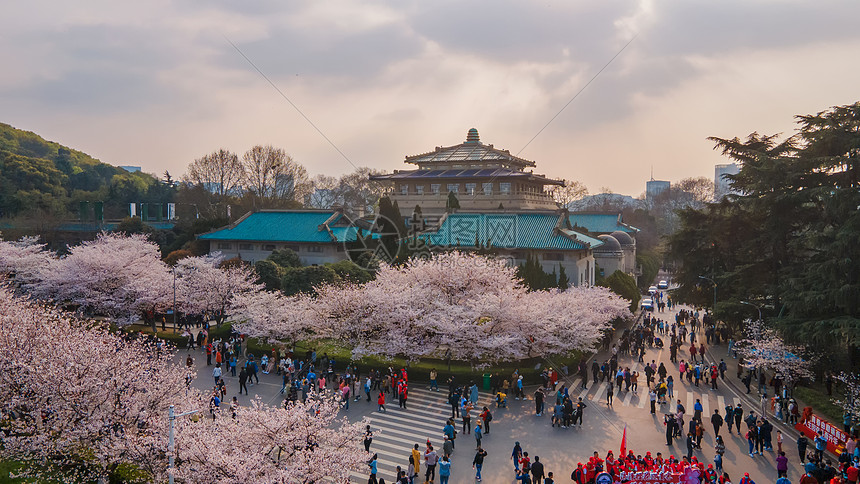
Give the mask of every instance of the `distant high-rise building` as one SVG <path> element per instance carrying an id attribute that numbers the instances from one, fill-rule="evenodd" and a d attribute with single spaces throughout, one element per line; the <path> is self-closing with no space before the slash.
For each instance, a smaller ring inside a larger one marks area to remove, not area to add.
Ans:
<path id="1" fill-rule="evenodd" d="M 670 186 L 670 181 L 656 180 L 652 179 L 646 182 L 646 201 L 650 202 L 654 197 L 665 191 L 669 190 Z"/>
<path id="2" fill-rule="evenodd" d="M 731 193 L 738 193 L 737 191 L 732 189 L 729 180 L 725 178 L 725 175 L 734 175 L 739 173 L 740 166 L 735 163 L 730 163 L 726 164 L 719 164 L 715 165 L 715 177 L 714 181 L 715 189 L 715 200 L 719 201 L 724 196 Z"/>

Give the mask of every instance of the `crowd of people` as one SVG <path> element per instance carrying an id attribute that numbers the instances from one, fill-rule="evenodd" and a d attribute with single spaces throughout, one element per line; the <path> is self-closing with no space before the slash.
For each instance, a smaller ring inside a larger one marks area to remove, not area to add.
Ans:
<path id="1" fill-rule="evenodd" d="M 800 417 L 797 402 L 787 396 L 778 375 L 767 380 L 764 373 L 745 368 L 741 360 L 738 365 L 738 376 L 749 391 L 755 381 L 761 394 L 761 407 L 746 409 L 739 403 L 703 416 L 703 406 L 698 399 L 690 410 L 674 397 L 676 382 L 718 390 L 728 370 L 725 360 L 708 361 L 707 345 L 728 341 L 731 356 L 733 343 L 724 331 L 709 323 L 708 313 L 700 320 L 698 312 L 680 310 L 672 323 L 648 313 L 640 325 L 624 331 L 617 343 L 610 346 L 607 359 L 578 367 L 583 390 L 588 384 L 609 383 L 605 404 L 612 406 L 615 393 L 626 392 L 638 393 L 640 384 L 647 390 L 651 413 L 662 412 L 668 446 L 680 438 L 686 445 L 686 455 L 663 457 L 661 453 L 615 457 L 610 452 L 602 459 L 596 454 L 572 471 L 571 479 L 580 484 L 591 484 L 601 471 L 616 476 L 619 472 L 696 470 L 701 482 L 725 484 L 732 482 L 722 465 L 726 447 L 722 431 L 746 440 L 749 457 L 772 455 L 780 484 L 789 484 L 786 479 L 789 458 L 783 446 L 783 432 L 776 430 L 768 415 L 793 425 Z M 284 379 L 281 391 L 287 403 L 329 388 L 341 395 L 345 409 L 351 401 L 376 398 L 379 412 L 385 412 L 386 399 L 396 400 L 402 409 L 407 405 L 409 382 L 407 369 L 372 370 L 362 376 L 359 369 L 348 365 L 336 374 L 334 360 L 311 349 L 302 359 L 285 347 L 257 359 L 247 348 L 239 334 L 210 342 L 205 324 L 195 342 L 205 351 L 207 366 L 214 366 L 210 412 L 215 419 L 227 397 L 226 375 L 238 376 L 238 392 L 248 394 L 248 386 L 259 382 L 259 373 L 280 375 Z M 432 482 L 437 475 L 443 484 L 450 478 L 452 456 L 458 435 L 471 435 L 475 440 L 475 453 L 472 463 L 478 481 L 487 455 L 481 441 L 489 434 L 493 414 L 487 406 L 478 406 L 479 395 L 477 383 L 459 384 L 453 376 L 447 380 L 451 415 L 443 427 L 443 440 L 438 451 L 428 439 L 422 452 L 416 444 L 403 467 L 396 468 L 395 484 L 419 482 L 423 464 L 424 482 Z M 825 456 L 826 442 L 821 435 L 810 441 L 802 435 L 797 438 L 798 457 L 805 473 L 800 484 L 857 484 L 860 453 L 856 440 L 850 441 L 835 467 Z M 560 381 L 559 372 L 548 367 L 540 373 L 542 383 L 533 394 L 535 416 L 541 416 L 549 410 L 552 427 L 567 428 L 582 424 L 586 404 L 582 398 L 571 397 L 567 385 Z M 526 483 L 552 483 L 554 478 L 537 456 L 532 459 L 517 443 L 511 456 L 516 480 Z M 523 377 L 516 370 L 508 379 L 492 373 L 490 383 L 496 407 L 506 407 L 509 393 L 517 400 L 526 400 Z M 646 348 L 661 348 L 668 343 L 669 360 L 677 366 L 677 381 L 663 362 L 644 362 Z M 714 434 L 714 462 L 707 465 L 696 456 L 706 433 L 706 418 Z M 619 357 L 627 355 L 644 364 L 641 373 L 619 363 Z M 372 474 L 368 482 L 385 482 L 377 478 L 376 456 L 368 462 Z M 430 391 L 439 391 L 438 371 L 430 371 Z M 368 453 L 373 436 L 369 425 L 363 442 Z M 239 403 L 234 395 L 230 407 L 234 419 Z M 767 386 L 773 386 L 773 398 L 767 398 Z M 747 475 L 738 484 L 753 484 Z M 190 370 L 194 360 L 189 353 L 187 361 Z"/>

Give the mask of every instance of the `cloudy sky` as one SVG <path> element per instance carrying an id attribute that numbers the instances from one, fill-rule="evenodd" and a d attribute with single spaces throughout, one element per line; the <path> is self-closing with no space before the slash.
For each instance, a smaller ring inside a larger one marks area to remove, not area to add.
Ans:
<path id="1" fill-rule="evenodd" d="M 673 180 L 694 176 L 713 176 L 713 164 L 724 162 L 705 138 L 743 136 L 753 131 L 793 133 L 793 117 L 860 100 L 860 28 L 860 1 L 696 1 L 445 1 L 191 1 L 149 0 L 142 2 L 90 1 L 33 1 L 5 2 L 0 20 L 0 120 L 89 153 L 107 163 L 141 165 L 145 171 L 181 175 L 189 161 L 221 146 L 242 153 L 256 143 L 283 147 L 312 173 L 341 174 L 362 165 L 387 170 L 406 168 L 403 157 L 464 141 L 468 128 L 478 128 L 482 140 L 538 162 L 537 171 L 556 178 L 580 180 L 594 193 L 602 187 L 636 196 L 642 193 L 652 166 L 655 178 Z M 344 154 L 340 154 L 232 47 L 232 41 Z M 635 34 L 635 40 L 533 141 L 526 145 Z"/>

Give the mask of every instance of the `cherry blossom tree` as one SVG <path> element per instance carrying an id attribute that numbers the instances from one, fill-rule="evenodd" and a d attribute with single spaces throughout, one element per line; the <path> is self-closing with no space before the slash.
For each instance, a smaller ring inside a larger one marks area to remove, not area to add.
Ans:
<path id="1" fill-rule="evenodd" d="M 836 398 L 831 400 L 833 404 L 843 409 L 845 413 L 850 414 L 853 422 L 860 422 L 860 374 L 852 372 L 841 372 L 836 377 L 839 381 L 843 383 L 842 390 L 842 398 Z"/>
<path id="2" fill-rule="evenodd" d="M 26 463 L 24 473 L 36 477 L 42 472 L 55 478 L 57 473 L 67 477 L 63 480 L 89 482 L 113 474 L 121 465 L 132 463 L 140 471 L 152 476 L 163 476 L 166 465 L 165 402 L 183 402 L 186 398 L 184 381 L 186 370 L 173 363 L 171 353 L 144 339 L 130 340 L 98 323 L 74 318 L 55 308 L 35 303 L 14 295 L 7 286 L 0 288 L 0 362 L 4 370 L 0 373 L 0 455 Z"/>
<path id="3" fill-rule="evenodd" d="M 214 316 L 218 324 L 223 322 L 229 312 L 237 308 L 237 298 L 262 291 L 262 285 L 256 284 L 256 276 L 252 268 L 241 264 L 222 267 L 223 258 L 219 253 L 211 255 L 185 258 L 178 261 L 176 267 L 178 290 L 183 309 L 190 314 L 208 314 Z"/>
<path id="4" fill-rule="evenodd" d="M 271 407 L 254 400 L 249 407 L 240 407 L 234 419 L 225 405 L 215 418 L 188 418 L 177 423 L 177 457 L 180 462 L 175 475 L 191 482 L 247 483 L 258 482 L 290 484 L 324 482 L 349 482 L 350 472 L 364 469 L 367 455 L 360 447 L 365 421 L 351 423 L 344 417 L 338 417 L 341 399 L 328 393 L 324 395 L 311 395 L 306 402 L 289 403 L 286 407 Z"/>
<path id="5" fill-rule="evenodd" d="M 235 309 L 232 314 L 235 329 L 242 333 L 276 342 L 293 343 L 322 336 L 321 328 L 313 324 L 319 316 L 318 308 L 313 297 L 306 294 L 288 297 L 283 295 L 280 291 L 270 291 L 261 290 L 246 292 L 237 296 L 234 301 Z"/>
<path id="6" fill-rule="evenodd" d="M 45 249 L 45 245 L 39 243 L 37 237 L 23 237 L 17 241 L 5 241 L 0 238 L 0 273 L 4 273 L 14 277 L 15 282 L 20 285 L 38 282 L 38 276 L 45 267 L 49 264 L 53 254 Z"/>
<path id="7" fill-rule="evenodd" d="M 167 478 L 168 436 L 167 409 L 172 403 L 180 413 L 205 407 L 209 399 L 185 386 L 187 370 L 175 361 L 174 350 L 159 343 L 109 330 L 103 323 L 80 319 L 53 306 L 48 306 L 14 295 L 9 287 L 0 285 L 0 365 L 0 457 L 24 462 L 22 475 L 33 478 L 62 476 L 62 482 L 92 482 L 117 475 L 121 468 L 132 468 L 142 482 L 163 482 Z M 350 471 L 361 468 L 366 456 L 360 448 L 363 422 L 352 423 L 338 417 L 339 397 L 324 394 L 286 408 L 271 407 L 258 402 L 239 410 L 235 422 L 225 404 L 218 420 L 178 421 L 176 439 L 177 475 L 189 482 L 346 482 Z"/>
<path id="8" fill-rule="evenodd" d="M 62 305 L 76 305 L 82 313 L 108 316 L 121 323 L 135 321 L 142 312 L 166 309 L 171 302 L 172 288 L 172 277 L 168 268 L 160 259 L 158 247 L 141 234 L 130 235 L 102 233 L 95 239 L 70 248 L 69 254 L 59 259 L 52 259 L 38 273 L 38 282 L 27 285 L 27 289 L 39 298 L 52 300 Z"/>
<path id="9" fill-rule="evenodd" d="M 572 288 L 566 291 L 527 291 L 516 277 L 514 268 L 508 266 L 504 260 L 454 252 L 437 255 L 429 259 L 413 259 L 402 267 L 382 266 L 375 280 L 362 285 L 351 284 L 317 287 L 318 297 L 294 300 L 290 307 L 294 314 L 293 318 L 281 318 L 277 324 L 289 326 L 298 318 L 310 321 L 316 334 L 337 339 L 351 346 L 355 356 L 371 354 L 417 358 L 435 353 L 441 346 L 446 346 L 454 358 L 491 362 L 590 349 L 613 319 L 630 316 L 626 302 L 603 288 Z M 258 333 L 270 335 L 289 332 L 288 328 L 268 327 L 264 324 L 256 327 Z"/>
<path id="10" fill-rule="evenodd" d="M 804 347 L 788 345 L 774 329 L 766 326 L 762 320 L 752 321 L 748 319 L 745 323 L 746 327 L 746 337 L 738 342 L 736 347 L 746 363 L 750 367 L 771 370 L 782 380 L 790 391 L 798 381 L 804 378 L 813 378 L 811 355 L 810 356 Z"/>

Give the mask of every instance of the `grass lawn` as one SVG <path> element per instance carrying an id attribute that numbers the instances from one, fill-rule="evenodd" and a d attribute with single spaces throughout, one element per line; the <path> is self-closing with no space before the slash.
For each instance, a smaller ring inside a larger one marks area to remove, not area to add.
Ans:
<path id="1" fill-rule="evenodd" d="M 805 406 L 811 406 L 814 413 L 824 416 L 841 429 L 842 427 L 842 421 L 843 410 L 831 402 L 831 398 L 826 393 L 826 389 L 822 386 L 816 386 L 809 387 L 796 387 L 794 391 L 794 396 L 798 401 L 802 409 Z M 834 392 L 834 397 L 836 396 L 836 392 Z"/>
<path id="2" fill-rule="evenodd" d="M 338 344 L 332 340 L 310 342 L 300 342 L 296 344 L 294 350 L 297 355 L 304 356 L 315 348 L 319 358 L 325 353 L 335 360 L 339 370 L 347 362 L 358 366 L 363 374 L 370 369 L 382 369 L 392 365 L 395 369 L 407 368 L 413 376 L 409 379 L 419 381 L 429 381 L 429 370 L 436 368 L 439 374 L 438 379 L 439 385 L 443 387 L 449 375 L 454 375 L 459 384 L 473 380 L 481 386 L 481 375 L 488 372 L 497 373 L 503 378 L 509 379 L 514 370 L 518 369 L 527 385 L 541 383 L 540 373 L 544 367 L 554 367 L 562 373 L 561 368 L 567 366 L 569 372 L 574 373 L 579 362 L 584 355 L 578 351 L 566 356 L 553 356 L 548 359 L 538 358 L 496 364 L 486 368 L 474 368 L 469 362 L 451 360 L 449 371 L 447 361 L 441 358 L 425 358 L 410 362 L 405 358 L 394 358 L 390 359 L 368 356 L 353 361 L 350 348 Z M 252 337 L 248 342 L 248 352 L 258 357 L 278 347 Z M 165 331 L 158 331 L 156 335 L 180 348 L 186 348 L 186 339 L 169 329 Z M 225 323 L 220 327 L 211 327 L 209 331 L 210 339 L 230 337 L 230 323 Z M 151 327 L 134 325 L 125 329 L 132 332 L 140 331 L 151 335 Z"/>

